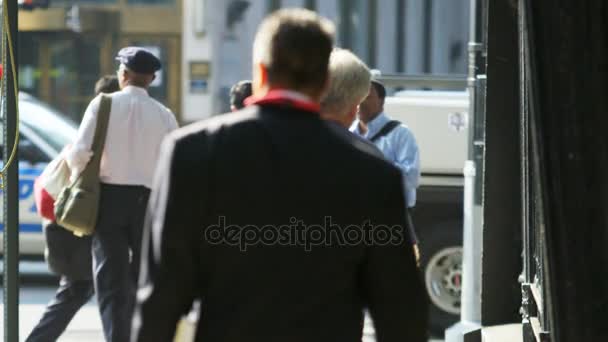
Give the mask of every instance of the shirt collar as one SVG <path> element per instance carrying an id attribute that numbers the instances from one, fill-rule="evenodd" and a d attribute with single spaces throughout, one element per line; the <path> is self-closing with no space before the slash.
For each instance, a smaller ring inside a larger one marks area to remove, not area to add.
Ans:
<path id="1" fill-rule="evenodd" d="M 139 87 L 131 85 L 128 85 L 122 89 L 123 92 L 131 94 L 143 95 L 148 96 L 148 93 L 146 89 Z"/>
<path id="2" fill-rule="evenodd" d="M 282 89 L 272 89 L 262 96 L 251 96 L 244 100 L 245 106 L 254 105 L 282 105 L 306 111 L 314 112 L 318 113 L 320 110 L 320 106 L 318 102 L 314 102 L 311 98 L 301 93 L 292 90 Z"/>
<path id="3" fill-rule="evenodd" d="M 368 123 L 367 128 L 368 126 L 368 135 L 371 136 L 375 135 L 388 121 L 390 121 L 386 114 L 383 112 L 379 113 L 374 119 L 369 122 Z"/>
<path id="4" fill-rule="evenodd" d="M 281 95 L 294 100 L 305 102 L 312 102 L 312 99 L 306 95 L 302 93 L 296 91 L 283 89 L 277 90 Z"/>

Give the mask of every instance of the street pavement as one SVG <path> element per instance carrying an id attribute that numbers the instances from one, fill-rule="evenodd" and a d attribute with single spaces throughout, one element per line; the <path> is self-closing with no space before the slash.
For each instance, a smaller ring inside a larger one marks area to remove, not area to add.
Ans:
<path id="1" fill-rule="evenodd" d="M 101 324 L 98 311 L 95 304 L 88 304 L 80 310 L 74 318 L 63 335 L 58 342 L 80 342 L 84 341 L 91 342 L 103 342 L 104 340 L 101 328 Z M 20 324 L 19 329 L 20 341 L 24 341 L 27 336 L 39 320 L 44 310 L 44 304 L 21 304 L 19 309 L 20 317 Z"/>
<path id="2" fill-rule="evenodd" d="M 58 283 L 58 279 L 50 274 L 43 262 L 22 262 L 20 265 L 21 274 L 20 276 L 22 285 L 20 289 L 19 324 L 19 340 L 24 341 L 27 336 L 39 320 L 44 310 L 45 306 L 53 296 Z M 100 318 L 94 298 L 78 312 L 58 342 L 104 342 Z M 370 320 L 366 320 L 364 328 L 364 333 L 363 342 L 375 342 L 373 326 Z M 0 336 L 3 337 L 4 327 L 3 319 L 0 319 Z M 432 340 L 428 342 L 441 342 L 441 340 Z M 0 295 L 3 295 L 3 289 L 0 287 Z M 0 309 L 3 313 L 3 305 L 0 305 Z"/>
<path id="3" fill-rule="evenodd" d="M 104 342 L 99 316 L 96 305 L 92 302 L 81 309 L 72 321 L 63 335 L 58 342 L 80 342 L 84 341 L 91 342 Z M 44 304 L 21 304 L 19 309 L 20 315 L 20 341 L 23 341 L 39 320 L 44 309 Z M 364 336 L 362 342 L 375 342 L 372 325 L 371 322 L 366 322 L 364 330 Z M 0 327 L 3 332 L 3 324 L 0 320 Z M 441 340 L 432 340 L 429 342 L 441 342 Z M 51 290 L 49 294 L 49 298 L 53 295 Z"/>

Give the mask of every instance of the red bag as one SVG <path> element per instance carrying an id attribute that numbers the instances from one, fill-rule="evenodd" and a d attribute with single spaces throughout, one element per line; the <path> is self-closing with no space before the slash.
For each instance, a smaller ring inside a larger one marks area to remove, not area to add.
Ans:
<path id="1" fill-rule="evenodd" d="M 42 184 L 42 177 L 36 177 L 34 184 L 34 194 L 36 207 L 39 215 L 46 219 L 54 221 L 55 220 L 54 209 L 54 204 L 55 200 L 45 189 Z"/>
<path id="2" fill-rule="evenodd" d="M 37 177 L 34 183 L 34 196 L 38 214 L 44 218 L 55 221 L 54 204 L 57 197 L 63 188 L 69 184 L 70 170 L 64 157 L 68 147 L 66 147 L 59 155 L 47 165 L 41 175 Z"/>

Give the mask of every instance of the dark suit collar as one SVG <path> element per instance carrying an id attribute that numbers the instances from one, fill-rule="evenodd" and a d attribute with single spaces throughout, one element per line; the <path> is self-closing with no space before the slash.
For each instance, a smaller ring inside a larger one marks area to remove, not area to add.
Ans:
<path id="1" fill-rule="evenodd" d="M 339 130 L 341 130 L 349 133 L 349 134 L 351 133 L 348 128 L 345 127 L 339 123 L 335 121 L 331 120 L 326 120 L 327 124 Z"/>

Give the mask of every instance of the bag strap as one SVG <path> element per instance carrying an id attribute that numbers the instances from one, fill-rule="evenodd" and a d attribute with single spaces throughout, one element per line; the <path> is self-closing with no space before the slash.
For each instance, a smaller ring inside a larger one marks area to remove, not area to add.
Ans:
<path id="1" fill-rule="evenodd" d="M 81 178 L 89 180 L 93 179 L 97 180 L 99 176 L 99 172 L 102 154 L 103 154 L 111 110 L 112 98 L 106 95 L 102 94 L 99 108 L 97 114 L 97 119 L 95 131 L 91 149 L 93 153 L 91 159 L 81 174 Z"/>
<path id="2" fill-rule="evenodd" d="M 378 133 L 377 133 L 372 137 L 370 139 L 371 143 L 376 141 L 380 138 L 387 135 L 388 134 L 394 129 L 402 123 L 397 120 L 391 120 L 382 127 Z"/>

